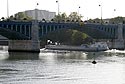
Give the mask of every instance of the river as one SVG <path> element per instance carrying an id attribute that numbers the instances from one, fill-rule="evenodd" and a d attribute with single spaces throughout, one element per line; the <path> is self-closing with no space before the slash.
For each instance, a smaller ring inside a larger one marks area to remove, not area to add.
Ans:
<path id="1" fill-rule="evenodd" d="M 95 53 L 93 52 L 89 53 L 85 52 L 79 52 L 71 51 L 73 52 L 67 51 L 61 51 L 43 50 L 42 48 L 40 53 L 13 53 L 8 53 L 7 49 L 3 50 L 1 48 L 0 53 L 0 84 L 125 84 L 125 51 L 120 52 L 115 50 L 106 52 L 99 52 Z M 98 64 L 92 64 L 93 59 L 94 60 L 94 58 L 97 63 Z"/>

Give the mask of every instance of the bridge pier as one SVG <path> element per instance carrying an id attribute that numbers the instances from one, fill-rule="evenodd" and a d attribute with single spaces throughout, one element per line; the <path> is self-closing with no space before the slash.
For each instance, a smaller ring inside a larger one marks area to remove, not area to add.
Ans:
<path id="1" fill-rule="evenodd" d="M 8 50 L 10 52 L 40 52 L 40 44 L 39 46 L 40 42 L 39 41 L 35 42 L 31 40 L 9 40 L 9 41 L 8 45 L 9 43 Z"/>
<path id="2" fill-rule="evenodd" d="M 17 52 L 15 51 L 20 52 L 40 52 L 40 48 L 39 35 L 39 28 L 38 23 L 36 20 L 32 22 L 31 33 L 31 40 L 9 40 L 9 41 L 8 45 L 9 43 L 8 50 L 10 52 Z"/>
<path id="3" fill-rule="evenodd" d="M 119 39 L 115 39 L 114 46 L 115 49 L 124 49 L 124 45 L 123 32 L 123 25 L 124 24 L 120 23 L 118 25 L 118 34 L 117 32 L 118 36 L 117 34 L 118 38 Z"/>
<path id="4" fill-rule="evenodd" d="M 124 40 L 120 40 L 116 39 L 115 40 L 108 42 L 107 43 L 109 48 L 111 49 L 115 49 L 124 50 L 125 48 L 125 42 L 124 44 L 125 41 Z"/>
<path id="5" fill-rule="evenodd" d="M 37 19 L 38 13 L 37 15 L 37 10 L 35 10 L 35 19 L 36 20 L 32 21 L 31 34 L 32 35 L 28 37 L 32 39 L 24 40 L 9 40 L 9 44 L 8 51 L 11 52 L 11 51 L 14 52 L 12 51 L 16 52 L 14 51 L 21 52 L 40 52 L 40 48 L 39 35 L 39 25 Z M 23 34 L 26 34 L 26 26 L 23 28 L 25 28 L 24 31 L 25 33 Z"/>
<path id="6" fill-rule="evenodd" d="M 110 49 L 115 49 L 124 50 L 125 49 L 125 45 L 124 41 L 125 43 L 124 39 L 119 40 L 121 39 L 115 39 L 115 40 L 108 42 L 108 45 Z"/>
<path id="7" fill-rule="evenodd" d="M 118 38 L 113 40 L 112 42 L 109 42 L 109 48 L 114 49 L 121 49 L 121 50 L 125 49 L 125 42 L 123 38 L 123 24 L 121 23 L 118 24 L 118 29 L 117 36 Z"/>

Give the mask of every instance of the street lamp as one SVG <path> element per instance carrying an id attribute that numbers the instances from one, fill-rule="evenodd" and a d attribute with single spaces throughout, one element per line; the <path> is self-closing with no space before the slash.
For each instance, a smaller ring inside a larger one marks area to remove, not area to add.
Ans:
<path id="1" fill-rule="evenodd" d="M 31 34 L 31 39 L 33 43 L 33 45 L 35 44 L 34 43 L 38 42 L 38 45 L 35 45 L 35 46 L 39 46 L 39 31 L 38 20 L 38 11 L 37 6 L 40 4 L 36 3 L 35 8 L 34 15 L 35 13 L 34 18 L 33 22 L 32 20 Z M 34 48 L 35 48 L 36 47 L 34 47 Z"/>
<path id="2" fill-rule="evenodd" d="M 57 0 L 56 2 L 58 6 L 58 16 L 59 14 L 59 1 Z"/>
<path id="3" fill-rule="evenodd" d="M 79 5 L 78 10 L 78 21 L 80 21 L 80 15 L 79 11 L 81 7 Z"/>
<path id="4" fill-rule="evenodd" d="M 79 11 L 81 7 L 79 5 L 78 10 L 78 14 L 79 16 Z"/>
<path id="5" fill-rule="evenodd" d="M 58 13 L 57 18 L 57 22 L 59 22 L 59 0 L 56 1 L 58 8 Z"/>
<path id="6" fill-rule="evenodd" d="M 38 19 L 38 11 L 37 6 L 38 8 L 39 3 L 36 3 L 35 10 L 35 21 L 39 20 Z"/>
<path id="7" fill-rule="evenodd" d="M 9 18 L 9 4 L 8 0 L 7 1 L 7 18 Z"/>
<path id="8" fill-rule="evenodd" d="M 102 5 L 99 5 L 100 8 L 101 6 L 101 14 L 100 23 L 102 23 Z"/>
<path id="9" fill-rule="evenodd" d="M 113 18 L 115 18 L 115 13 L 116 9 L 114 9 L 114 13 Z"/>

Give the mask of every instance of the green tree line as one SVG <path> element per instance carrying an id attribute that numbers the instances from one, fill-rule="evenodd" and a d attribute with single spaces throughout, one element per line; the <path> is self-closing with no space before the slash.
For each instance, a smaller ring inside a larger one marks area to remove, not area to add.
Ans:
<path id="1" fill-rule="evenodd" d="M 31 21 L 32 19 L 33 18 L 29 16 L 23 12 L 19 12 L 15 14 L 10 16 L 10 17 L 7 18 L 3 17 L 2 16 L 1 20 L 6 21 L 17 21 L 15 20 L 22 21 Z"/>
<path id="2" fill-rule="evenodd" d="M 82 32 L 76 30 L 66 29 L 62 29 L 57 31 L 51 32 L 48 34 L 44 36 L 43 36 L 41 41 L 44 46 L 45 44 L 46 46 L 47 42 L 48 39 L 52 41 L 53 42 L 57 42 L 61 44 L 70 45 L 75 45 L 88 44 L 92 42 L 94 40 L 86 34 Z"/>
<path id="3" fill-rule="evenodd" d="M 59 22 L 76 22 L 83 21 L 81 20 L 83 16 L 77 14 L 79 13 L 75 12 L 72 12 L 68 15 L 65 14 L 67 13 L 63 13 L 55 16 L 52 20 L 52 21 Z"/>

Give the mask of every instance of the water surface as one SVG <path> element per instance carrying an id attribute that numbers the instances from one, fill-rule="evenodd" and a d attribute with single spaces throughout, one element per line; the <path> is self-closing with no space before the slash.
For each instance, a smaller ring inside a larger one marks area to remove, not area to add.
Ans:
<path id="1" fill-rule="evenodd" d="M 106 53 L 102 52 L 98 53 L 89 53 L 81 52 L 59 51 L 41 50 L 41 52 L 39 53 L 9 53 L 5 50 L 0 50 L 0 84 L 125 84 L 125 57 L 124 53 L 112 53 L 108 52 Z M 92 62 L 94 58 L 97 62 L 97 64 L 92 64 Z"/>

